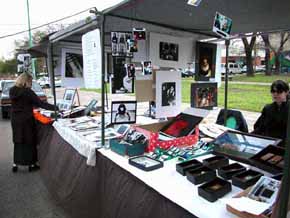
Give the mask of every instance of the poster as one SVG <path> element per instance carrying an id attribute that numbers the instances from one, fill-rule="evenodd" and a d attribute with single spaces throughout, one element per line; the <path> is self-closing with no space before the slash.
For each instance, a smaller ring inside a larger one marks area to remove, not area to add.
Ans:
<path id="1" fill-rule="evenodd" d="M 161 60 L 178 61 L 178 52 L 179 47 L 178 44 L 171 43 L 167 42 L 160 42 L 159 45 L 159 56 Z"/>
<path id="2" fill-rule="evenodd" d="M 31 58 L 30 54 L 18 54 L 17 57 L 17 71 L 18 73 L 27 72 L 32 72 L 31 59 Z"/>
<path id="3" fill-rule="evenodd" d="M 195 80 L 198 81 L 209 81 L 211 78 L 215 78 L 216 59 L 217 45 L 215 44 L 209 43 L 197 42 L 196 47 L 196 65 L 195 69 L 196 71 L 195 76 Z"/>
<path id="4" fill-rule="evenodd" d="M 83 63 L 84 77 L 84 82 L 85 88 L 101 88 L 102 63 L 102 57 L 100 41 L 100 33 L 99 29 L 97 29 L 83 35 L 82 38 Z"/>
<path id="5" fill-rule="evenodd" d="M 191 107 L 196 108 L 201 108 L 210 109 L 217 106 L 217 94 L 218 92 L 217 87 L 217 83 L 210 83 L 206 82 L 204 83 L 192 83 L 191 86 Z"/>
<path id="6" fill-rule="evenodd" d="M 180 113 L 181 111 L 181 103 L 182 99 L 181 94 L 181 76 L 180 72 L 176 71 L 157 71 L 156 74 L 156 103 L 155 101 L 156 107 L 156 118 L 173 117 Z"/>
<path id="7" fill-rule="evenodd" d="M 137 41 L 134 41 L 132 34 L 133 33 L 125 32 L 111 32 L 111 40 L 112 56 L 131 57 L 133 57 L 133 53 L 130 51 L 137 51 Z"/>

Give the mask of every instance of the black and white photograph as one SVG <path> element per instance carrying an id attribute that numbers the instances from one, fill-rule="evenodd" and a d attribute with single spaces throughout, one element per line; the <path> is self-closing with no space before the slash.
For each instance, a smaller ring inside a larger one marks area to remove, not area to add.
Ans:
<path id="1" fill-rule="evenodd" d="M 152 65 L 151 61 L 143 61 L 142 64 L 142 74 L 145 75 L 151 75 L 152 73 Z"/>
<path id="2" fill-rule="evenodd" d="M 165 82 L 167 83 L 163 83 L 161 89 L 162 87 L 162 106 L 175 106 L 176 104 L 176 86 L 175 82 Z"/>
<path id="3" fill-rule="evenodd" d="M 129 78 L 135 77 L 135 65 L 133 64 L 125 64 L 126 72 Z"/>
<path id="4" fill-rule="evenodd" d="M 112 52 L 112 56 L 133 57 L 133 53 L 129 51 L 131 50 L 131 49 L 128 43 L 129 42 L 130 44 L 132 39 L 133 41 L 133 38 L 132 33 L 128 32 L 111 32 L 111 42 Z M 134 48 L 134 46 L 136 46 L 135 49 L 137 49 L 137 44 L 133 42 L 133 46 L 132 51 Z"/>
<path id="5" fill-rule="evenodd" d="M 64 102 L 70 103 L 72 105 L 74 102 L 75 95 L 76 93 L 76 89 L 65 89 L 65 92 L 63 98 Z"/>
<path id="6" fill-rule="evenodd" d="M 111 123 L 114 124 L 133 123 L 137 122 L 136 121 L 137 102 L 138 101 L 112 101 L 111 110 Z"/>
<path id="7" fill-rule="evenodd" d="M 210 109 L 217 106 L 217 83 L 208 83 L 204 82 L 206 83 L 192 83 L 191 86 L 191 107 L 196 108 L 203 108 Z"/>
<path id="8" fill-rule="evenodd" d="M 159 47 L 159 55 L 161 60 L 178 61 L 178 56 L 179 50 L 178 52 L 179 47 L 178 44 L 171 43 L 167 42 L 160 42 Z"/>
<path id="9" fill-rule="evenodd" d="M 195 70 L 196 68 L 195 79 L 197 81 L 209 81 L 211 77 L 212 78 L 215 78 L 216 57 L 217 44 L 216 46 L 216 44 L 200 42 L 197 42 L 196 47 L 196 65 Z"/>
<path id="10" fill-rule="evenodd" d="M 82 54 L 81 54 L 66 52 L 65 55 L 65 77 L 72 78 L 82 78 L 83 76 L 83 59 Z"/>

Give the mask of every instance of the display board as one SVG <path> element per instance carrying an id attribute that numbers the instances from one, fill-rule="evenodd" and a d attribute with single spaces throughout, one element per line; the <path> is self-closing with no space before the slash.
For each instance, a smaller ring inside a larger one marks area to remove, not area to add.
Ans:
<path id="1" fill-rule="evenodd" d="M 94 30 L 87 33 L 82 36 L 82 44 L 84 72 L 84 82 L 85 88 L 101 88 L 102 59 L 101 53 L 100 38 L 100 32 L 98 28 Z"/>

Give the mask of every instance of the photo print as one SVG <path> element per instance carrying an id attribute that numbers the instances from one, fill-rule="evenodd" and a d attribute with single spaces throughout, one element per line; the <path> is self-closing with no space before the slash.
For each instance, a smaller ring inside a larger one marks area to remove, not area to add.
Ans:
<path id="1" fill-rule="evenodd" d="M 83 76 L 83 58 L 82 54 L 67 52 L 65 52 L 65 77 L 72 78 L 82 78 Z"/>
<path id="2" fill-rule="evenodd" d="M 176 86 L 175 82 L 167 82 L 162 84 L 162 106 L 175 106 L 176 104 Z"/>
<path id="3" fill-rule="evenodd" d="M 178 44 L 171 43 L 165 42 L 160 42 L 159 47 L 159 56 L 161 60 L 178 61 Z"/>
<path id="4" fill-rule="evenodd" d="M 151 75 L 152 73 L 152 65 L 151 61 L 146 61 L 142 62 L 142 74 L 145 75 Z"/>
<path id="5" fill-rule="evenodd" d="M 18 73 L 27 72 L 32 72 L 31 63 L 31 58 L 30 54 L 18 54 L 17 57 L 17 71 Z"/>
<path id="6" fill-rule="evenodd" d="M 217 106 L 217 83 L 192 83 L 191 86 L 191 107 L 196 108 L 203 108 L 210 109 Z"/>
<path id="7" fill-rule="evenodd" d="M 135 66 L 132 64 L 126 64 L 126 58 L 124 57 L 113 57 L 113 73 L 111 76 L 111 88 L 112 94 L 131 93 L 135 92 L 134 91 L 134 84 L 135 70 Z"/>
<path id="8" fill-rule="evenodd" d="M 216 57 L 216 55 L 217 46 L 218 45 L 209 43 L 197 42 L 196 47 L 196 65 L 195 70 L 196 68 L 195 80 L 198 81 L 209 81 L 211 77 L 212 78 L 215 78 Z"/>
<path id="9" fill-rule="evenodd" d="M 135 40 L 146 40 L 146 29 L 144 28 L 133 28 L 133 36 Z"/>
<path id="10" fill-rule="evenodd" d="M 137 46 L 136 42 L 131 42 L 131 40 L 132 40 L 136 41 L 133 38 L 132 33 L 126 32 L 111 32 L 111 42 L 112 52 L 112 56 L 118 56 L 129 57 L 133 57 L 131 50 L 133 51 L 135 49 L 137 52 Z M 128 44 L 129 42 L 130 44 L 130 45 Z"/>
<path id="11" fill-rule="evenodd" d="M 232 19 L 229 18 L 223 15 L 218 12 L 217 11 L 214 19 L 213 32 L 214 32 L 221 36 L 221 37 L 228 38 L 230 34 L 232 26 Z"/>
<path id="12" fill-rule="evenodd" d="M 65 89 L 65 92 L 63 97 L 63 101 L 68 103 L 72 105 L 73 105 L 76 92 L 76 89 Z"/>
<path id="13" fill-rule="evenodd" d="M 137 102 L 138 101 L 112 101 L 111 110 L 111 123 L 114 124 L 135 123 L 136 123 Z"/>
<path id="14" fill-rule="evenodd" d="M 182 101 L 181 92 L 181 73 L 177 71 L 157 71 L 156 74 L 156 93 L 155 106 L 156 110 L 155 117 L 158 118 L 173 117 L 180 113 L 181 111 L 181 99 Z"/>

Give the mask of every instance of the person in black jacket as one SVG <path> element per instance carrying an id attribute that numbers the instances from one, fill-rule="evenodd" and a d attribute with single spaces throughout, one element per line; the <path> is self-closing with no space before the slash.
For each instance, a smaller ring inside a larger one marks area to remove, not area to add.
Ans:
<path id="1" fill-rule="evenodd" d="M 271 88 L 271 93 L 273 102 L 271 104 L 267 104 L 263 109 L 261 115 L 258 119 L 254 125 L 254 130 L 252 133 L 260 135 L 272 137 L 282 139 L 282 142 L 278 145 L 284 146 L 285 144 L 287 128 L 288 114 L 288 101 L 287 99 L 289 91 L 289 85 L 285 82 L 281 80 L 277 80 L 272 83 Z"/>
<path id="2" fill-rule="evenodd" d="M 12 131 L 14 147 L 14 162 L 12 170 L 15 173 L 18 169 L 18 165 L 23 165 L 28 166 L 29 171 L 39 169 L 39 166 L 36 165 L 37 159 L 36 136 L 36 131 L 35 120 L 33 114 L 33 107 L 40 107 L 49 110 L 54 110 L 55 106 L 41 101 L 31 88 L 32 86 L 32 76 L 27 73 L 22 73 L 16 80 L 15 86 L 10 89 L 9 93 L 11 101 L 11 119 Z"/>

